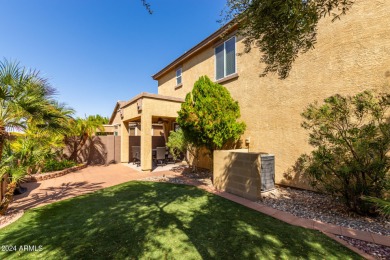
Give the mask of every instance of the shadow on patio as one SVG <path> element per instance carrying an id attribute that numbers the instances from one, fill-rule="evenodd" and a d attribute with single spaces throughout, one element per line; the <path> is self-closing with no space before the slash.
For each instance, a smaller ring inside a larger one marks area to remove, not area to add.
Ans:
<path id="1" fill-rule="evenodd" d="M 43 205 L 67 198 L 73 197 L 79 195 L 95 191 L 102 188 L 102 183 L 90 183 L 85 181 L 83 182 L 74 182 L 62 183 L 59 187 L 54 187 L 40 188 L 38 192 L 35 191 L 39 189 L 37 189 L 41 184 L 35 182 L 22 184 L 23 187 L 27 187 L 28 191 L 26 193 L 14 196 L 14 201 L 11 205 L 10 209 L 15 210 L 26 210 L 35 207 L 39 205 Z"/>

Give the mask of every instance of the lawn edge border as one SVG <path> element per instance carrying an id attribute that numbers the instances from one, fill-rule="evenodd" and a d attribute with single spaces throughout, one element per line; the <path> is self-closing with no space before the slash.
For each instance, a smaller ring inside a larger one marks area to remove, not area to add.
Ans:
<path id="1" fill-rule="evenodd" d="M 21 210 L 21 213 L 17 215 L 17 216 L 13 218 L 9 221 L 0 225 L 0 229 L 2 229 L 11 224 L 15 222 L 20 219 L 20 218 L 24 216 L 25 211 L 23 210 Z"/>
<path id="2" fill-rule="evenodd" d="M 248 206 L 253 201 L 249 201 L 246 203 L 240 203 L 240 199 L 248 200 L 238 196 L 227 192 L 213 190 L 207 187 L 201 183 L 191 180 L 187 185 L 195 186 L 205 191 L 223 198 L 241 205 L 245 207 L 279 220 L 286 223 L 294 226 L 298 226 L 304 228 L 319 231 L 335 241 L 339 243 L 368 260 L 375 260 L 374 257 L 355 247 L 349 244 L 345 241 L 337 237 L 336 234 L 330 233 L 324 231 L 319 228 L 311 227 L 305 227 L 301 225 L 295 224 L 291 222 L 280 219 L 275 217 L 275 214 L 268 214 L 261 211 L 253 207 Z M 230 195 L 240 198 L 237 200 L 233 200 Z M 228 197 L 224 194 L 229 193 Z M 327 223 L 320 222 L 326 225 Z M 347 235 L 348 237 L 352 237 L 352 236 Z M 265 208 L 266 206 L 261 205 Z M 353 237 L 356 239 L 360 238 Z"/>

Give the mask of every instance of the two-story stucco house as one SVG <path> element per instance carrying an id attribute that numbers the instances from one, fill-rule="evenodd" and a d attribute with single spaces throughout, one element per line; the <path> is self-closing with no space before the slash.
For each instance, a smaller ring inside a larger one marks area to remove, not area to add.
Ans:
<path id="1" fill-rule="evenodd" d="M 297 180 L 290 171 L 299 155 L 312 150 L 308 143 L 308 134 L 301 126 L 302 119 L 300 115 L 308 104 L 325 98 L 336 93 L 347 95 L 370 89 L 379 92 L 390 91 L 390 1 L 378 1 L 362 0 L 356 2 L 350 11 L 338 21 L 331 22 L 330 18 L 321 20 L 318 27 L 318 39 L 315 49 L 299 56 L 295 62 L 288 78 L 283 80 L 272 74 L 265 77 L 259 77 L 264 65 L 259 62 L 261 53 L 255 48 L 248 54 L 236 55 L 244 51 L 243 41 L 234 29 L 222 39 L 225 28 L 220 29 L 199 43 L 155 74 L 152 78 L 158 81 L 158 94 L 141 94 L 121 106 L 122 124 L 138 120 L 144 129 L 150 129 L 152 123 L 162 119 L 166 122 L 166 131 L 170 130 L 185 95 L 190 92 L 196 80 L 201 76 L 205 75 L 227 88 L 234 99 L 238 101 L 241 109 L 241 120 L 247 124 L 247 129 L 242 138 L 250 138 L 249 150 L 255 152 L 267 152 L 275 155 L 276 165 L 275 170 L 276 182 L 297 185 Z M 145 146 L 140 154 L 145 158 L 151 158 L 150 132 L 141 137 L 141 144 Z M 128 161 L 129 144 L 122 140 L 122 161 Z M 151 159 L 146 159 L 140 167 L 144 170 L 151 170 Z M 127 133 L 126 127 L 122 127 L 122 135 Z"/>

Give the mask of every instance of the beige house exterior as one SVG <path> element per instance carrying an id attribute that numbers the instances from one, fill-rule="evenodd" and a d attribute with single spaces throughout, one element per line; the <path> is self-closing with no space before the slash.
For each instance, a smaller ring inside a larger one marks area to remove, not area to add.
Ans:
<path id="1" fill-rule="evenodd" d="M 318 38 L 315 49 L 300 55 L 295 62 L 288 78 L 284 80 L 278 79 L 277 75 L 270 74 L 265 77 L 258 77 L 263 69 L 259 52 L 255 47 L 249 54 L 235 55 L 235 70 L 221 79 L 216 79 L 216 50 L 227 40 L 234 38 L 236 54 L 243 53 L 244 48 L 243 39 L 235 35 L 234 28 L 231 34 L 222 39 L 221 35 L 225 28 L 220 29 L 175 60 L 153 76 L 158 82 L 158 94 L 165 97 L 164 102 L 169 102 L 169 108 L 164 108 L 159 99 L 144 98 L 143 107 L 150 107 L 150 111 L 142 115 L 138 113 L 134 102 L 124 107 L 124 116 L 128 122 L 141 117 L 142 128 L 149 128 L 156 115 L 166 116 L 173 120 L 177 115 L 176 111 L 180 109 L 180 100 L 184 99 L 186 94 L 191 91 L 195 81 L 201 76 L 206 75 L 213 80 L 225 86 L 230 92 L 233 98 L 238 101 L 241 109 L 241 120 L 247 124 L 247 129 L 242 138 L 250 138 L 250 143 L 245 147 L 251 152 L 263 152 L 275 154 L 275 172 L 276 182 L 293 186 L 306 187 L 303 179 L 292 170 L 295 163 L 300 154 L 310 152 L 312 148 L 308 144 L 308 133 L 301 126 L 302 119 L 300 115 L 308 104 L 316 101 L 321 102 L 324 98 L 335 94 L 350 95 L 369 89 L 379 92 L 390 92 L 390 1 L 381 0 L 377 1 L 361 0 L 356 2 L 348 13 L 339 20 L 331 22 L 330 18 L 322 19 L 318 27 Z M 144 148 L 142 155 L 149 156 L 150 151 Z M 126 147 L 121 148 L 124 156 Z M 122 127 L 122 134 L 127 130 Z M 150 168 L 144 165 L 144 169 Z M 149 137 L 145 134 L 144 139 Z"/>
<path id="2" fill-rule="evenodd" d="M 155 137 L 162 137 L 163 141 L 155 142 L 154 146 L 164 144 L 168 138 L 169 134 L 174 128 L 177 112 L 180 108 L 181 104 L 184 100 L 181 98 L 148 93 L 142 93 L 125 102 L 117 102 L 109 122 L 111 129 L 115 128 L 121 138 L 121 163 L 127 163 L 132 161 L 131 146 L 140 146 L 141 168 L 142 171 L 148 171 L 152 170 L 152 157 L 153 141 L 157 141 Z"/>

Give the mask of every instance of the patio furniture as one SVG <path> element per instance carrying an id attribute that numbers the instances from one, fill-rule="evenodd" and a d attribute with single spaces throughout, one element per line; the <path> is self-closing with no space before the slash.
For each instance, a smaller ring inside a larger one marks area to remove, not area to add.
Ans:
<path id="1" fill-rule="evenodd" d="M 173 155 L 168 151 L 170 150 L 167 150 L 166 155 L 166 160 L 167 164 L 169 163 L 173 163 L 174 165 L 175 161 Z"/>
<path id="2" fill-rule="evenodd" d="M 164 147 L 156 147 L 156 163 L 157 167 L 159 165 L 166 165 L 166 148 Z"/>
<path id="3" fill-rule="evenodd" d="M 140 160 L 140 146 L 132 146 L 132 150 L 133 164 L 136 164 L 138 168 L 139 165 L 140 166 L 141 161 Z"/>

